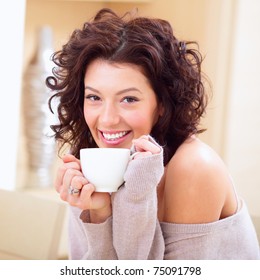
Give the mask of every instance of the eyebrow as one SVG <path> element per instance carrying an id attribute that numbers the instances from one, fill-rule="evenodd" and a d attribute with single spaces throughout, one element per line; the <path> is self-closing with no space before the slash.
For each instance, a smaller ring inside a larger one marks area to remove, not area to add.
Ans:
<path id="1" fill-rule="evenodd" d="M 136 91 L 140 93 L 142 93 L 140 90 L 134 87 L 129 87 L 131 88 L 128 88 L 121 90 L 116 93 L 118 95 L 129 92 L 130 91 Z M 85 90 L 88 89 L 96 93 L 100 93 L 98 90 L 93 88 L 89 86 L 85 86 Z"/>

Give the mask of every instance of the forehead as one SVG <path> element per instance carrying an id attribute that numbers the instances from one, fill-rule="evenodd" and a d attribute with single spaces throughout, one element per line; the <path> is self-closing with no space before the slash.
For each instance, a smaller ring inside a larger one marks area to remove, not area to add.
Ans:
<path id="1" fill-rule="evenodd" d="M 92 61 L 87 65 L 86 70 L 86 74 L 90 73 L 89 72 L 94 70 L 97 71 L 97 70 L 101 72 L 103 69 L 103 72 L 111 70 L 113 68 L 118 70 L 118 72 L 121 70 L 126 71 L 126 70 L 134 72 L 138 72 L 147 78 L 147 74 L 146 76 L 145 71 L 140 65 L 132 64 L 134 63 L 119 62 L 115 62 L 99 58 Z"/>
<path id="2" fill-rule="evenodd" d="M 99 81 L 104 78 L 113 80 L 112 79 L 120 81 L 119 77 L 128 81 L 145 82 L 151 86 L 151 84 L 145 73 L 144 69 L 140 66 L 135 64 L 130 63 L 126 63 L 112 62 L 107 60 L 101 59 L 96 59 L 89 63 L 86 69 L 84 80 L 85 83 L 89 81 Z"/>

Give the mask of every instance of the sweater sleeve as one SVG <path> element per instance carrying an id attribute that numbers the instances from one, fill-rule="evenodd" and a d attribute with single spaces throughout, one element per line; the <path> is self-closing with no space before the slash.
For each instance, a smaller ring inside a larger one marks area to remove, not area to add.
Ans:
<path id="1" fill-rule="evenodd" d="M 119 259 L 163 259 L 165 247 L 162 232 L 157 217 L 157 186 L 160 181 L 164 171 L 163 162 L 163 152 L 143 158 L 134 159 L 130 162 L 125 175 L 125 185 L 112 195 L 113 223 L 113 244 Z"/>
<path id="2" fill-rule="evenodd" d="M 87 210 L 83 211 L 75 207 L 70 207 L 69 218 L 69 258 L 72 259 L 105 260 L 110 260 L 117 259 L 116 253 L 113 246 L 112 241 L 112 217 L 109 217 L 105 222 L 98 224 L 94 224 L 90 222 L 89 211 Z"/>
<path id="3" fill-rule="evenodd" d="M 94 224 L 90 222 L 88 210 L 83 211 L 75 207 L 70 207 L 69 224 L 69 249 L 70 259 L 108 260 L 117 259 L 163 259 L 165 247 L 160 225 L 157 216 L 157 186 L 160 181 L 164 171 L 163 162 L 163 149 L 160 154 L 152 155 L 148 157 L 135 159 L 130 161 L 124 178 L 126 183 L 117 192 L 112 194 L 112 216 L 108 218 L 105 222 L 98 224 Z"/>

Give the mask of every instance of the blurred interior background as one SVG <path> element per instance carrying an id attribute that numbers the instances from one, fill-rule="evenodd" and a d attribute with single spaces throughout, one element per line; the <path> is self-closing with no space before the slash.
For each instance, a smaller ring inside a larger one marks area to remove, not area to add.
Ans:
<path id="1" fill-rule="evenodd" d="M 259 31 L 260 23 L 260 2 L 256 0 L 123 0 L 98 1 L 81 0 L 9 0 L 0 10 L 0 29 L 2 36 L 0 50 L 2 55 L 0 72 L 1 88 L 0 116 L 2 121 L 0 143 L 2 159 L 0 163 L 0 188 L 8 190 L 16 190 L 28 192 L 38 196 L 52 196 L 58 199 L 52 185 L 54 173 L 59 163 L 56 151 L 51 152 L 55 155 L 51 161 L 49 182 L 43 188 L 39 186 L 30 171 L 26 129 L 31 128 L 30 123 L 26 120 L 22 106 L 24 75 L 37 51 L 39 40 L 38 36 L 40 28 L 47 27 L 51 30 L 51 39 L 53 50 L 59 50 L 75 28 L 81 28 L 83 23 L 91 18 L 100 8 L 107 7 L 123 15 L 127 11 L 138 8 L 139 15 L 162 18 L 168 20 L 172 24 L 174 31 L 179 39 L 197 41 L 204 58 L 203 70 L 211 81 L 212 88 L 211 92 L 212 96 L 208 109 L 207 115 L 202 124 L 208 130 L 200 137 L 208 144 L 216 150 L 227 165 L 233 178 L 239 194 L 244 198 L 259 232 L 260 208 L 260 93 L 259 85 L 260 41 Z M 40 150 L 39 157 L 46 152 Z"/>

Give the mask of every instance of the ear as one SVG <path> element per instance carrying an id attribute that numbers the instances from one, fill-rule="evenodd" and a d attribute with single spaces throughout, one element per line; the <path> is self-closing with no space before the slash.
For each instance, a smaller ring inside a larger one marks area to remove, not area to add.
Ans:
<path id="1" fill-rule="evenodd" d="M 155 125 L 158 121 L 160 118 L 161 117 L 164 115 L 165 110 L 163 106 L 162 107 L 162 103 L 159 103 L 157 106 L 156 114 L 155 118 L 153 122 L 153 125 Z"/>
<path id="2" fill-rule="evenodd" d="M 165 110 L 162 103 L 161 102 L 158 106 L 158 113 L 161 118 L 164 114 Z"/>

